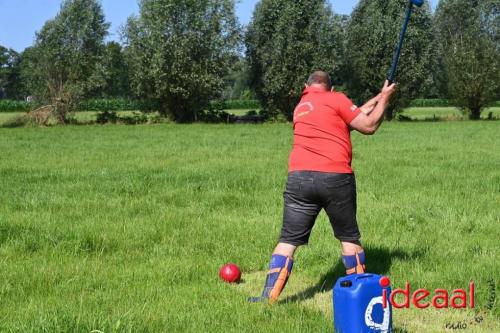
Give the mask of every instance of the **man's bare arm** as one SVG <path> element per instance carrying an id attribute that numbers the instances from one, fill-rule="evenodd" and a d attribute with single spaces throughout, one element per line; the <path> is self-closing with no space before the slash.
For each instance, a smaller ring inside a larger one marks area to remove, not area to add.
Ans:
<path id="1" fill-rule="evenodd" d="M 379 101 L 380 99 L 381 94 L 380 94 L 375 97 L 371 99 L 362 106 L 361 105 L 360 109 L 363 113 L 368 115 L 369 114 L 371 113 Z"/>
<path id="2" fill-rule="evenodd" d="M 361 113 L 350 123 L 350 127 L 356 130 L 361 133 L 368 135 L 372 135 L 376 132 L 383 120 L 384 113 L 389 103 L 390 98 L 395 91 L 395 84 L 389 85 L 389 81 L 386 81 L 382 90 L 380 94 L 373 99 L 378 98 L 377 104 L 369 114 Z M 372 98 L 367 104 L 373 101 Z"/>

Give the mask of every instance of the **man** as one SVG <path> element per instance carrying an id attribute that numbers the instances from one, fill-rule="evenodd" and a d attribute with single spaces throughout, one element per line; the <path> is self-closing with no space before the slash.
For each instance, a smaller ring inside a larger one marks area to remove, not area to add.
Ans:
<path id="1" fill-rule="evenodd" d="M 350 136 L 351 128 L 369 136 L 375 133 L 383 120 L 384 112 L 395 89 L 395 84 L 391 85 L 386 81 L 380 94 L 358 109 L 344 94 L 333 91 L 329 74 L 317 70 L 309 77 L 300 102 L 294 110 L 294 144 L 290 155 L 288 180 L 284 194 L 284 207 L 283 224 L 279 241 L 272 256 L 262 296 L 248 299 L 253 302 L 262 301 L 276 302 L 286 283 L 293 267 L 293 256 L 297 247 L 308 243 L 309 237 L 317 216 L 321 209 L 325 209 L 333 229 L 335 237 L 341 241 L 342 258 L 347 274 L 362 274 L 365 269 L 365 255 L 360 242 L 360 235 L 356 218 L 356 195 L 355 178 L 351 167 L 352 151 Z"/>

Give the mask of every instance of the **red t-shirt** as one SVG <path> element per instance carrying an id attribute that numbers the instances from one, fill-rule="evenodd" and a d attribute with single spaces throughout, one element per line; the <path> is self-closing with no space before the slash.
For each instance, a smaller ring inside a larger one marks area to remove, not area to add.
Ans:
<path id="1" fill-rule="evenodd" d="M 341 173 L 353 173 L 351 166 L 352 150 L 349 125 L 353 119 L 357 117 L 361 111 L 348 97 L 341 93 L 327 91 L 314 87 L 308 87 L 304 91 L 300 102 L 294 110 L 294 142 L 289 161 L 289 171 L 315 171 Z"/>

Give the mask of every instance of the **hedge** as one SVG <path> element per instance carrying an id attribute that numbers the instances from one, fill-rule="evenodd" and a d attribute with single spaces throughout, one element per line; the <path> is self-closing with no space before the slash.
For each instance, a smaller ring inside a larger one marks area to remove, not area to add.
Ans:
<path id="1" fill-rule="evenodd" d="M 91 99 L 81 103 L 78 107 L 78 111 L 124 111 L 147 110 L 154 110 L 155 108 L 152 104 L 142 101 L 126 99 Z M 214 103 L 226 110 L 242 109 L 257 110 L 262 108 L 257 100 L 228 100 L 218 103 Z M 4 100 L 0 100 L 0 112 L 13 112 L 28 111 L 32 108 L 32 104 L 24 101 Z M 453 106 L 448 99 L 415 99 L 410 103 L 409 107 L 446 107 Z M 500 107 L 500 101 L 497 101 L 492 105 L 496 107 Z"/>
<path id="2" fill-rule="evenodd" d="M 23 101 L 5 100 L 0 100 L 0 112 L 14 112 L 25 111 L 23 112 L 29 111 L 31 108 L 31 104 Z"/>
<path id="3" fill-rule="evenodd" d="M 78 111 L 131 111 L 145 109 L 145 103 L 136 100 L 122 99 L 91 99 L 80 103 L 78 107 Z"/>
<path id="4" fill-rule="evenodd" d="M 150 110 L 155 108 L 146 102 L 144 102 L 135 100 L 119 99 L 91 99 L 93 100 L 88 100 L 80 104 L 78 108 L 79 111 L 117 111 Z M 220 103 L 219 105 L 224 109 L 260 109 L 260 103 L 256 100 L 228 100 Z M 215 102 L 212 104 L 219 104 Z"/>

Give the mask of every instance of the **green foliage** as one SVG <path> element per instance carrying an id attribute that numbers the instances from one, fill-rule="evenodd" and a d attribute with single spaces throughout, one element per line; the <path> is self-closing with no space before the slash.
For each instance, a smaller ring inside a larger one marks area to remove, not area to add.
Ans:
<path id="1" fill-rule="evenodd" d="M 238 60 L 234 65 L 230 72 L 224 79 L 225 83 L 224 84 L 226 88 L 225 89 L 221 97 L 222 99 L 227 100 L 246 99 L 250 90 L 250 85 L 249 70 L 247 62 L 244 57 L 240 56 Z M 249 97 L 252 99 L 255 99 L 254 95 Z"/>
<path id="2" fill-rule="evenodd" d="M 156 106 L 150 102 L 152 101 L 144 101 L 136 100 L 115 98 L 117 99 L 90 99 L 79 102 L 74 111 L 134 111 L 138 110 L 145 111 L 152 111 Z M 221 105 L 222 109 L 260 109 L 260 105 L 258 100 L 227 100 L 216 103 L 222 103 Z M 0 100 L 0 112 L 28 111 L 32 108 L 32 104 L 22 101 L 4 100 Z"/>
<path id="3" fill-rule="evenodd" d="M 196 121 L 199 113 L 209 105 L 210 101 L 221 96 L 224 86 L 224 78 L 232 64 L 237 58 L 240 36 L 239 27 L 235 16 L 233 0 L 141 0 L 140 5 L 140 16 L 129 18 L 125 33 L 128 62 L 131 72 L 132 86 L 135 94 L 141 98 L 154 100 L 159 107 L 159 111 L 164 115 L 169 115 L 178 122 L 187 122 Z"/>
<path id="4" fill-rule="evenodd" d="M 412 101 L 411 101 L 408 106 L 411 107 L 444 107 L 453 106 L 451 105 L 449 100 L 443 99 L 416 99 Z"/>
<path id="5" fill-rule="evenodd" d="M 150 110 L 154 107 L 150 103 L 143 101 L 134 100 L 126 99 L 90 99 L 82 102 L 78 104 L 77 109 L 79 111 L 125 111 L 145 110 Z"/>
<path id="6" fill-rule="evenodd" d="M 209 105 L 207 109 L 200 112 L 199 119 L 204 122 L 211 123 L 215 123 L 228 122 L 230 117 L 229 113 L 224 110 L 225 106 L 223 101 L 212 101 Z"/>
<path id="7" fill-rule="evenodd" d="M 263 0 L 257 4 L 246 37 L 246 51 L 250 74 L 250 82 L 257 95 L 265 112 L 274 118 L 280 113 L 290 118 L 310 73 L 315 70 L 322 70 L 334 74 L 340 61 L 341 35 L 341 27 L 340 22 L 336 20 L 327 2 L 314 0 L 293 1 L 283 0 Z"/>
<path id="8" fill-rule="evenodd" d="M 106 111 L 108 110 L 100 112 L 99 112 L 96 119 L 96 122 L 99 124 L 113 123 L 113 124 L 117 122 L 118 118 L 116 111 Z"/>
<path id="9" fill-rule="evenodd" d="M 29 111 L 31 108 L 33 106 L 29 103 L 23 101 L 9 100 L 0 100 L 0 112 L 6 112 L 25 111 Z"/>
<path id="10" fill-rule="evenodd" d="M 347 28 L 345 59 L 347 63 L 346 70 L 348 74 L 347 87 L 350 96 L 360 102 L 364 101 L 378 94 L 388 75 L 393 55 L 398 41 L 408 2 L 407 0 L 361 0 L 353 11 L 352 16 Z M 433 54 L 432 43 L 433 37 L 430 7 L 427 2 L 423 7 L 414 9 L 406 35 L 396 77 L 398 87 L 387 114 L 388 119 L 392 119 L 393 113 L 401 111 L 411 100 L 424 94 L 431 84 L 431 70 Z"/>
<path id="11" fill-rule="evenodd" d="M 479 1 L 463 0 L 442 0 L 437 8 L 436 17 L 436 27 L 439 44 L 438 51 L 442 74 L 440 78 L 442 82 L 441 86 L 454 101 L 456 105 L 469 112 L 471 119 L 480 119 L 481 111 L 493 102 L 500 96 L 500 4 L 500 0 L 483 0 Z"/>
<path id="12" fill-rule="evenodd" d="M 129 76 L 129 72 L 122 47 L 118 42 L 111 41 L 106 44 L 106 46 L 103 57 L 102 64 L 104 72 L 105 84 L 104 88 L 100 90 L 97 95 L 100 97 L 111 98 L 125 98 L 131 95 Z"/>
<path id="13" fill-rule="evenodd" d="M 34 47 L 27 51 L 26 63 L 23 67 L 24 80 L 28 85 L 28 91 L 35 96 L 38 103 L 53 104 L 56 118 L 60 123 L 65 123 L 67 119 L 67 114 L 75 109 L 79 101 L 94 94 L 97 90 L 105 85 L 104 75 L 101 61 L 104 53 L 104 41 L 109 25 L 105 20 L 99 0 L 63 0 L 60 11 L 54 19 L 47 21 L 37 34 Z"/>
<path id="14" fill-rule="evenodd" d="M 0 99 L 4 98 L 9 99 L 23 99 L 23 89 L 20 78 L 20 67 L 22 56 L 13 49 L 8 49 L 0 45 Z"/>
<path id="15" fill-rule="evenodd" d="M 101 124 L 105 124 L 109 123 L 116 124 L 118 123 L 130 125 L 142 124 L 148 122 L 148 116 L 143 113 L 137 112 L 133 112 L 131 115 L 119 116 L 116 111 L 102 111 L 104 112 L 99 112 L 96 119 L 96 123 Z"/>

